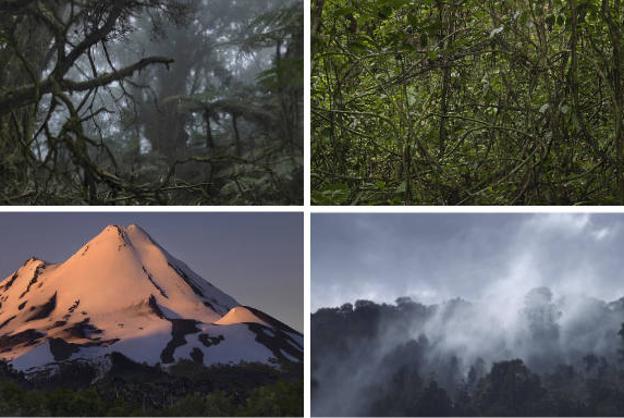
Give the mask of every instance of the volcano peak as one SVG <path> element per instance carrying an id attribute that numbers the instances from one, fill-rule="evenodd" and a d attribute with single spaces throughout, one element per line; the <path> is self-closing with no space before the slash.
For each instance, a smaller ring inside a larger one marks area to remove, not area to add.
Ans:
<path id="1" fill-rule="evenodd" d="M 43 260 L 32 258 L 0 284 L 0 358 L 9 361 L 20 370 L 37 369 L 59 361 L 82 358 L 100 358 L 116 350 L 134 361 L 151 364 L 172 362 L 189 356 L 191 351 L 202 350 L 205 363 L 248 361 L 272 362 L 276 357 L 290 361 L 299 355 L 302 345 L 298 342 L 299 334 L 292 333 L 254 313 L 192 271 L 188 266 L 171 255 L 136 224 L 125 226 L 110 224 L 63 263 L 47 264 Z"/>

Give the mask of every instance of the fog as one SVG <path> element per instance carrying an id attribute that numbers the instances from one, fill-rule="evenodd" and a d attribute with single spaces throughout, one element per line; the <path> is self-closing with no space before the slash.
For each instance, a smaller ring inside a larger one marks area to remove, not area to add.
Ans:
<path id="1" fill-rule="evenodd" d="M 359 299 L 368 299 L 380 302 L 393 302 L 397 297 L 410 296 L 420 302 L 435 303 L 461 296 L 474 302 L 492 295 L 505 296 L 517 307 L 526 292 L 535 287 L 546 286 L 558 294 L 578 293 L 603 299 L 611 299 L 620 293 L 624 261 L 620 255 L 624 244 L 624 216 L 608 214 L 417 214 L 318 214 L 312 217 L 312 310 Z"/>
<path id="2" fill-rule="evenodd" d="M 454 399 L 463 390 L 475 397 L 479 381 L 497 361 L 520 359 L 534 372 L 546 379 L 562 365 L 570 365 L 588 374 L 596 363 L 617 365 L 622 342 L 618 333 L 624 319 L 624 293 L 621 289 L 623 222 L 622 215 L 552 214 L 525 215 L 513 214 L 472 215 L 466 214 L 425 214 L 365 215 L 314 215 L 312 226 L 312 305 L 316 312 L 312 318 L 313 415 L 369 415 L 385 388 L 397 388 L 397 378 L 410 369 L 418 378 L 412 390 L 433 379 Z"/>
<path id="3" fill-rule="evenodd" d="M 143 2 L 112 2 L 60 0 L 46 6 L 23 3 L 0 17 L 0 83 L 9 87 L 0 96 L 0 122 L 12 115 L 18 120 L 22 113 L 34 115 L 11 129 L 0 133 L 0 145 L 8 147 L 2 157 L 7 169 L 0 197 L 17 204 L 294 204 L 302 200 L 303 9 L 300 0 L 151 0 Z M 18 48 L 2 49 L 4 41 L 15 35 Z M 33 88 L 34 92 L 15 103 L 16 92 Z M 41 17 L 42 10 L 56 18 L 56 26 Z M 61 39 L 53 35 L 60 27 L 67 36 Z M 38 85 L 54 85 L 58 86 L 39 90 Z"/>

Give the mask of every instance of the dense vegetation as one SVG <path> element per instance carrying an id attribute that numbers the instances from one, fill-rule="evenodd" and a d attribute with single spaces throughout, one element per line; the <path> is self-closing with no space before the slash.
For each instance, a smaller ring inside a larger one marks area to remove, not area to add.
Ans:
<path id="1" fill-rule="evenodd" d="M 50 1 L 0 0 L 0 204 L 299 204 L 302 200 L 303 11 L 300 0 L 143 0 L 56 0 Z"/>
<path id="2" fill-rule="evenodd" d="M 313 204 L 428 204 L 437 205 L 488 204 L 624 204 L 624 4 L 618 0 L 425 0 L 313 0 L 312 135 L 312 174 Z"/>
<path id="3" fill-rule="evenodd" d="M 95 371 L 87 366 L 72 365 L 51 378 L 28 380 L 3 364 L 0 380 L 0 415 L 5 416 L 303 416 L 303 388 L 302 371 L 291 369 L 281 373 L 269 366 L 254 364 L 242 364 L 238 366 L 224 366 L 202 367 L 192 362 L 181 362 L 166 373 L 158 368 L 136 365 L 122 359 L 117 359 L 118 364 L 106 375 L 92 382 Z"/>
<path id="4" fill-rule="evenodd" d="M 470 325 L 475 322 L 474 306 L 464 301 L 454 300 L 444 304 L 426 306 L 401 297 L 394 306 L 361 301 L 338 308 L 319 309 L 312 317 L 312 415 L 356 416 L 624 416 L 624 301 L 573 306 L 570 310 L 583 313 L 573 320 L 567 319 L 567 328 L 559 324 L 561 314 L 553 304 L 538 297 L 525 306 L 522 315 L 527 321 L 526 332 L 519 332 L 511 345 L 491 342 L 487 333 L 496 333 L 499 325 L 494 321 L 485 322 L 481 333 Z M 613 345 L 605 344 L 593 335 L 600 335 L 613 341 Z M 615 328 L 605 324 L 616 318 L 620 320 Z M 519 348 L 524 345 L 530 350 L 522 354 Z M 546 295 L 543 288 L 532 296 Z"/>

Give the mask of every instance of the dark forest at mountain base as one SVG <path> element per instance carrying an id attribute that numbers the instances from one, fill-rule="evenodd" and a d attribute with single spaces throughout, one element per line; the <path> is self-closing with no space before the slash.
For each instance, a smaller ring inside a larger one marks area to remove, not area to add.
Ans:
<path id="1" fill-rule="evenodd" d="M 26 379 L 24 375 L 13 370 L 5 363 L 0 363 L 0 416 L 303 416 L 303 372 L 301 367 L 285 364 L 279 369 L 262 364 L 246 363 L 205 367 L 191 361 L 181 361 L 165 371 L 161 368 L 137 364 L 116 353 L 111 356 L 112 367 L 104 376 L 94 380 L 98 372 L 94 367 L 87 364 L 74 362 L 63 366 L 56 375 Z"/>
<path id="2" fill-rule="evenodd" d="M 538 288 L 528 293 L 512 338 L 496 335 L 499 330 L 496 318 L 483 321 L 483 333 L 469 325 L 482 320 L 484 307 L 457 299 L 437 305 L 426 306 L 405 298 L 398 299 L 396 305 L 360 301 L 337 308 L 322 308 L 312 315 L 312 414 L 316 416 L 607 416 L 624 416 L 624 349 L 623 300 L 607 303 L 588 298 L 575 306 L 557 303 L 548 289 Z M 575 315 L 574 319 L 564 323 L 559 319 L 566 315 Z M 560 309 L 566 305 L 572 314 Z"/>

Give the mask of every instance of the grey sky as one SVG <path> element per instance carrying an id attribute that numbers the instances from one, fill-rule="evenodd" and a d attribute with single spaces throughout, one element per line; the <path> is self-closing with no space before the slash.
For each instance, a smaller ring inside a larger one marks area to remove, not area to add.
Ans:
<path id="1" fill-rule="evenodd" d="M 303 215 L 296 213 L 0 213 L 0 279 L 3 279 L 19 267 L 27 258 L 34 256 L 53 262 L 63 261 L 109 224 L 138 224 L 173 255 L 186 263 L 198 274 L 243 304 L 256 307 L 299 330 L 303 330 Z"/>
<path id="2" fill-rule="evenodd" d="M 313 214 L 312 219 L 312 285 L 312 309 L 338 305 L 358 299 L 369 299 L 380 302 L 391 302 L 400 296 L 410 296 L 424 303 L 433 303 L 455 297 L 477 300 L 502 293 L 522 295 L 533 287 L 547 285 L 557 292 L 582 294 L 610 301 L 624 296 L 624 214 L 321 214 Z"/>

